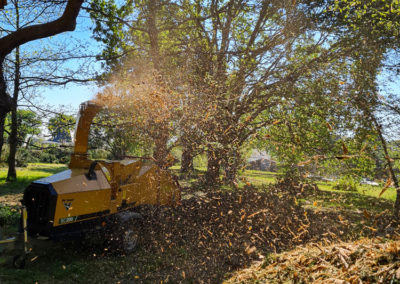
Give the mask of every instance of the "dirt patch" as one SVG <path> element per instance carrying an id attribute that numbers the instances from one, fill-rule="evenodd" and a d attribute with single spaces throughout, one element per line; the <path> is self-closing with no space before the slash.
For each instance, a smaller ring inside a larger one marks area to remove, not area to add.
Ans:
<path id="1" fill-rule="evenodd" d="M 1 196 L 0 197 L 0 204 L 6 205 L 9 206 L 20 206 L 21 204 L 20 200 L 21 200 L 23 195 L 22 193 L 20 194 L 9 194 Z"/>

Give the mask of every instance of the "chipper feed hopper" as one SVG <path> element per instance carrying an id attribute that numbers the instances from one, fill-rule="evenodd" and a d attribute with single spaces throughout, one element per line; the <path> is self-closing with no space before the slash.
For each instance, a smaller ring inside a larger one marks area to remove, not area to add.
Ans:
<path id="1" fill-rule="evenodd" d="M 126 219 L 138 217 L 130 209 L 140 205 L 148 204 L 155 205 L 169 205 L 174 206 L 180 202 L 180 192 L 178 184 L 169 172 L 158 167 L 155 163 L 141 159 L 116 161 L 93 161 L 88 159 L 88 141 L 90 126 L 95 115 L 103 108 L 92 101 L 88 102 L 81 104 L 74 140 L 74 148 L 68 170 L 59 173 L 33 182 L 26 188 L 23 198 L 23 203 L 27 210 L 27 231 L 30 236 L 43 236 L 55 239 L 79 236 L 96 227 L 103 226 L 115 216 L 121 216 Z"/>

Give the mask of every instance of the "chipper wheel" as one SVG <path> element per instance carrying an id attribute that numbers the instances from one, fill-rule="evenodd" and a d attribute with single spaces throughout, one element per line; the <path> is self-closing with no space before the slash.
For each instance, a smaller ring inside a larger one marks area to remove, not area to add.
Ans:
<path id="1" fill-rule="evenodd" d="M 23 269 L 24 268 L 26 263 L 26 259 L 25 255 L 17 255 L 13 258 L 13 262 L 12 263 L 14 268 L 21 269 Z"/>
<path id="2" fill-rule="evenodd" d="M 136 230 L 128 229 L 122 233 L 122 236 L 119 245 L 121 251 L 127 254 L 133 253 L 138 247 L 139 246 L 140 236 L 139 232 Z"/>
<path id="3" fill-rule="evenodd" d="M 114 250 L 120 253 L 129 254 L 134 252 L 140 245 L 141 239 L 142 217 L 140 214 L 132 212 L 126 212 L 119 214 L 113 224 L 110 228 L 109 237 L 109 242 L 113 250 Z"/>

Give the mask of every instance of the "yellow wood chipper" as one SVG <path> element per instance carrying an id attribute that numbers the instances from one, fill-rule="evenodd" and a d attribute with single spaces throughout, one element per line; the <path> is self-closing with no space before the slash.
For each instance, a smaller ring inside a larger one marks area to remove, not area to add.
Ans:
<path id="1" fill-rule="evenodd" d="M 140 205 L 177 205 L 180 201 L 180 190 L 176 179 L 166 170 L 160 168 L 150 160 L 139 159 L 135 160 L 109 161 L 93 161 L 88 158 L 88 141 L 90 128 L 93 118 L 103 107 L 89 100 L 80 106 L 74 141 L 74 148 L 69 165 L 69 169 L 54 175 L 34 181 L 25 189 L 22 202 L 27 211 L 27 233 L 32 237 L 44 236 L 53 239 L 63 239 L 82 236 L 89 231 L 106 226 L 110 223 L 120 222 L 118 226 L 126 230 L 119 230 L 115 238 L 119 240 L 125 251 L 129 252 L 134 249 L 137 236 L 141 232 L 134 232 L 131 227 L 124 225 L 131 220 L 141 218 L 140 214 L 134 213 L 131 209 Z"/>

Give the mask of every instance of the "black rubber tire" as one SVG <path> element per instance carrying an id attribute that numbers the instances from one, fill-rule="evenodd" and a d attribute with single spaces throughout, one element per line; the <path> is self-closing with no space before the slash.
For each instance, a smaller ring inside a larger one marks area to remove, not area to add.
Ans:
<path id="1" fill-rule="evenodd" d="M 13 259 L 13 263 L 12 263 L 14 268 L 20 269 L 24 269 L 25 267 L 26 261 L 26 257 L 23 255 L 15 255 Z"/>
<path id="2" fill-rule="evenodd" d="M 140 237 L 139 233 L 137 230 L 127 229 L 127 230 L 123 232 L 121 237 L 120 244 L 120 249 L 123 253 L 128 254 L 135 252 L 139 245 L 139 241 Z"/>
<path id="3" fill-rule="evenodd" d="M 116 222 L 114 224 L 110 229 L 107 239 L 108 239 L 108 243 L 111 250 L 124 254 L 130 254 L 136 251 L 141 244 L 142 239 L 141 236 L 141 225 L 142 221 L 134 219 L 124 223 Z"/>

